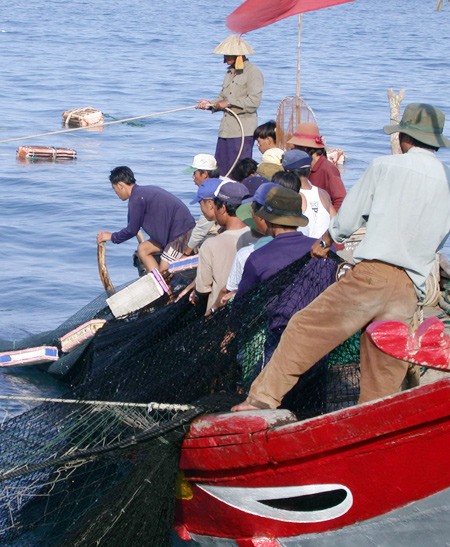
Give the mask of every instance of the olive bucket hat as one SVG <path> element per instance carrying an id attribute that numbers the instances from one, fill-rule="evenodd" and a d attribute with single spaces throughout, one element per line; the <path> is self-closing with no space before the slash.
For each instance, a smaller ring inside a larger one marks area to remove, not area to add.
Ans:
<path id="1" fill-rule="evenodd" d="M 406 134 L 420 142 L 435 147 L 450 147 L 450 140 L 443 135 L 443 129 L 445 121 L 445 116 L 443 112 L 437 108 L 429 104 L 421 103 L 412 103 L 406 106 L 400 123 L 396 125 L 390 125 L 384 126 L 384 133 L 389 134 L 398 132 Z"/>
<path id="2" fill-rule="evenodd" d="M 299 193 L 284 187 L 277 185 L 270 189 L 264 201 L 264 204 L 255 214 L 265 220 L 275 224 L 297 227 L 304 227 L 309 223 L 309 219 L 302 212 L 302 199 Z"/>

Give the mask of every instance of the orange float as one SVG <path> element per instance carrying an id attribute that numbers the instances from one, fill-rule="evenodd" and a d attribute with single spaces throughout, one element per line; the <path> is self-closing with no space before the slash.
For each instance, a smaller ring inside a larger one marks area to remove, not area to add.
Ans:
<path id="1" fill-rule="evenodd" d="M 72 149 L 60 148 L 41 146 L 20 146 L 17 150 L 16 154 L 18 159 L 23 160 L 51 160 L 49 161 L 75 159 L 77 155 L 76 151 Z"/>

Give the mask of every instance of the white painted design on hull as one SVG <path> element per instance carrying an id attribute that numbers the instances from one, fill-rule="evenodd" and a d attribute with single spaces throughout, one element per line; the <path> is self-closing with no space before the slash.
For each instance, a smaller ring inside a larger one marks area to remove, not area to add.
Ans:
<path id="1" fill-rule="evenodd" d="M 350 509 L 353 503 L 353 497 L 351 491 L 345 486 L 338 484 L 321 484 L 298 486 L 249 488 L 245 487 L 229 487 L 197 484 L 198 487 L 222 502 L 241 511 L 261 517 L 268 518 L 279 521 L 298 523 L 305 523 L 322 522 L 340 517 Z"/>

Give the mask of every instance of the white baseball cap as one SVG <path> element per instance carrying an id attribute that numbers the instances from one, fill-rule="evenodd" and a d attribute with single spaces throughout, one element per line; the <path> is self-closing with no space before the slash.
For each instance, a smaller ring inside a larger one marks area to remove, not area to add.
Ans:
<path id="1" fill-rule="evenodd" d="M 217 162 L 215 157 L 209 154 L 198 154 L 194 156 L 191 166 L 187 168 L 183 172 L 187 174 L 191 172 L 191 174 L 197 170 L 210 171 L 218 169 Z"/>

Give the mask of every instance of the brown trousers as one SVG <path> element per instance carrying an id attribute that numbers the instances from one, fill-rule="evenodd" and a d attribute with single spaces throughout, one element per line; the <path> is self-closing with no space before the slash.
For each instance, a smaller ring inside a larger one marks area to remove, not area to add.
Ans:
<path id="1" fill-rule="evenodd" d="M 291 318 L 272 357 L 250 388 L 248 402 L 262 408 L 275 408 L 279 406 L 284 396 L 296 383 L 301 375 L 332 350 L 356 332 L 375 320 L 399 320 L 411 326 L 417 303 L 417 298 L 412 281 L 402 269 L 380 261 L 362 261 L 337 282 L 330 286 L 309 305 Z M 380 351 L 363 332 L 361 339 L 360 359 L 361 377 L 359 403 L 393 394 L 399 391 L 408 369 L 408 363 L 389 356 Z"/>

